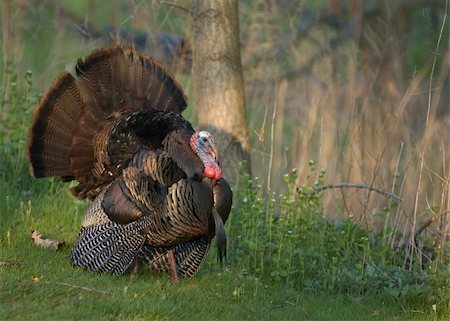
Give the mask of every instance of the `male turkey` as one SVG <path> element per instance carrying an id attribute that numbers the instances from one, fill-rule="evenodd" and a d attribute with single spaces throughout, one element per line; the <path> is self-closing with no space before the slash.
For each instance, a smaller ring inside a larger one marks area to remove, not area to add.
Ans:
<path id="1" fill-rule="evenodd" d="M 179 274 L 190 277 L 196 273 L 209 247 L 212 238 L 217 235 L 219 259 L 226 253 L 226 243 L 223 225 L 231 210 L 232 194 L 229 185 L 221 175 L 216 147 L 212 135 L 206 131 L 196 132 L 180 113 L 187 107 L 186 98 L 179 84 L 153 59 L 129 48 L 119 46 L 96 50 L 76 65 L 76 77 L 65 71 L 43 96 L 34 113 L 28 139 L 27 154 L 34 177 L 60 176 L 63 181 L 77 180 L 79 184 L 71 189 L 74 195 L 81 199 L 88 198 L 93 200 L 84 217 L 79 235 L 71 253 L 72 265 L 95 271 L 122 274 L 138 256 L 158 270 L 171 270 L 173 279 Z"/>

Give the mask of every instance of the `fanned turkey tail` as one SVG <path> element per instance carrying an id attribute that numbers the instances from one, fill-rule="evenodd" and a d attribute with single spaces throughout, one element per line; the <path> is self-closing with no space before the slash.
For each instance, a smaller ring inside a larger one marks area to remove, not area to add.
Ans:
<path id="1" fill-rule="evenodd" d="M 88 193 L 105 183 L 112 175 L 101 176 L 117 167 L 117 164 L 102 164 L 101 153 L 103 146 L 97 146 L 106 142 L 114 124 L 120 119 L 131 113 L 156 109 L 181 113 L 187 106 L 186 98 L 180 86 L 164 69 L 160 64 L 151 58 L 126 47 L 116 46 L 117 47 L 97 49 L 83 60 L 78 60 L 75 77 L 67 72 L 62 73 L 42 98 L 33 115 L 32 124 L 28 136 L 27 156 L 31 166 L 31 173 L 36 177 L 59 176 L 65 181 L 76 179 L 82 184 L 73 191 L 81 198 L 88 196 L 92 199 L 99 192 Z M 132 158 L 132 150 L 123 157 Z"/>

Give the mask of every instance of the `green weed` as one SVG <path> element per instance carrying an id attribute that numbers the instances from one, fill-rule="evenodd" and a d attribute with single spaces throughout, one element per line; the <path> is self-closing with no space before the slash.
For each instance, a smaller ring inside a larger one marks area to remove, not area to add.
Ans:
<path id="1" fill-rule="evenodd" d="M 243 186 L 234 192 L 239 203 L 235 208 L 229 227 L 232 259 L 242 271 L 246 271 L 269 284 L 282 282 L 285 286 L 302 291 L 317 293 L 338 293 L 359 296 L 369 296 L 388 297 L 395 300 L 439 305 L 446 307 L 450 298 L 449 281 L 450 271 L 445 264 L 436 269 L 435 262 L 421 267 L 417 262 L 410 271 L 401 251 L 395 251 L 386 243 L 382 233 L 363 229 L 350 217 L 334 222 L 324 216 L 322 209 L 321 195 L 314 192 L 323 185 L 325 172 L 321 169 L 313 182 L 312 175 L 315 171 L 314 162 L 310 162 L 310 185 L 296 187 L 297 174 L 296 169 L 284 176 L 286 192 L 278 196 L 265 197 L 257 179 L 252 179 L 243 173 Z"/>

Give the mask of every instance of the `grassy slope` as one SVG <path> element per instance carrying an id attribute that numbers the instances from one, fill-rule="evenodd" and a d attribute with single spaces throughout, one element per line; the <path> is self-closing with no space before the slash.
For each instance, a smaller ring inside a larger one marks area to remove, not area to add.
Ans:
<path id="1" fill-rule="evenodd" d="M 247 319 L 264 320 L 294 319 L 317 320 L 399 320 L 424 319 L 424 314 L 403 311 L 399 305 L 372 298 L 357 300 L 344 296 L 331 297 L 299 293 L 280 284 L 264 284 L 233 267 L 222 269 L 215 264 L 212 252 L 198 276 L 175 285 L 170 283 L 167 275 L 154 273 L 143 267 L 138 278 L 132 281 L 128 275 L 120 277 L 96 274 L 76 269 L 70 265 L 68 254 L 76 236 L 86 203 L 75 200 L 68 194 L 68 187 L 51 180 L 35 181 L 29 178 L 22 158 L 20 167 L 16 163 L 2 162 L 2 179 L 9 178 L 18 169 L 16 179 L 7 183 L 3 180 L 0 196 L 1 223 L 0 230 L 0 260 L 11 259 L 23 261 L 16 265 L 0 265 L 0 314 L 2 318 L 15 320 L 30 319 L 42 320 L 49 319 L 164 319 L 209 320 L 213 319 L 228 320 Z M 60 251 L 36 247 L 29 236 L 32 229 L 36 229 L 46 236 L 67 242 L 68 246 Z M 430 314 L 426 319 L 433 319 Z"/>

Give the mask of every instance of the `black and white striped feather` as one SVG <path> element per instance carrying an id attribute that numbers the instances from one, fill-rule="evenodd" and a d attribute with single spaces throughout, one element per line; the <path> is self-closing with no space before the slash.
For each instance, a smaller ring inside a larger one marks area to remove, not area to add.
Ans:
<path id="1" fill-rule="evenodd" d="M 198 271 L 209 249 L 211 242 L 210 238 L 203 237 L 198 239 L 176 245 L 172 248 L 175 259 L 176 270 L 179 276 L 186 277 L 193 277 Z M 153 247 L 148 245 L 144 245 L 139 252 L 139 259 L 157 271 L 162 272 L 168 272 L 170 268 L 167 247 Z"/>
<path id="2" fill-rule="evenodd" d="M 145 216 L 129 224 L 120 224 L 110 221 L 102 209 L 101 203 L 104 193 L 101 193 L 88 210 L 83 222 L 85 224 L 80 231 L 70 254 L 72 265 L 82 268 L 97 272 L 106 272 L 120 275 L 125 272 L 143 245 L 146 239 L 146 230 L 151 223 L 149 217 Z"/>

